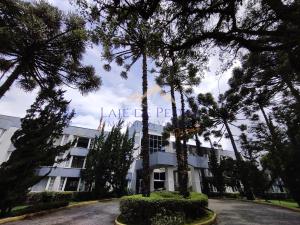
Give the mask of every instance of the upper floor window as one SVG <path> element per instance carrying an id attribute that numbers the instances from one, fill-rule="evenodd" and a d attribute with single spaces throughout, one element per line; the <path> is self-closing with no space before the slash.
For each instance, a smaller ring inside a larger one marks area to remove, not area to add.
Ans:
<path id="1" fill-rule="evenodd" d="M 71 167 L 74 168 L 83 168 L 85 157 L 77 156 L 73 156 Z"/>
<path id="2" fill-rule="evenodd" d="M 88 148 L 89 142 L 89 138 L 82 137 L 78 137 L 77 142 L 77 147 Z"/>
<path id="3" fill-rule="evenodd" d="M 161 136 L 153 135 L 149 135 L 149 149 L 150 153 L 161 151 L 165 151 L 162 147 L 162 138 Z"/>

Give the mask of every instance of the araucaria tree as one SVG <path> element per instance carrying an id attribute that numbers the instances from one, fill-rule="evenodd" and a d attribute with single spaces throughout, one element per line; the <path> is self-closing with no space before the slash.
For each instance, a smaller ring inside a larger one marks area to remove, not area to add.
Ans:
<path id="1" fill-rule="evenodd" d="M 127 6 L 128 2 L 125 1 L 117 5 L 115 1 L 108 1 L 104 3 L 96 1 L 96 5 L 91 5 L 91 18 L 94 23 L 95 27 L 93 34 L 93 40 L 97 43 L 101 42 L 103 49 L 103 56 L 109 62 L 103 67 L 109 71 L 111 67 L 110 63 L 114 61 L 119 65 L 124 67 L 124 70 L 120 74 L 123 78 L 127 78 L 127 74 L 131 67 L 140 59 L 142 60 L 142 100 L 141 98 L 143 133 L 141 147 L 141 154 L 143 161 L 143 173 L 142 192 L 144 196 L 150 196 L 150 179 L 149 156 L 149 145 L 148 122 L 149 118 L 148 111 L 148 107 L 147 92 L 148 88 L 147 65 L 147 58 L 156 56 L 159 43 L 162 34 L 162 30 L 160 30 L 160 25 L 158 20 L 147 18 L 141 18 L 138 11 L 128 11 Z"/>
<path id="2" fill-rule="evenodd" d="M 189 60 L 193 60 L 193 58 L 185 55 L 184 59 L 179 59 L 180 56 L 176 56 L 172 55 L 169 60 L 165 59 L 161 66 L 160 75 L 156 79 L 157 84 L 162 87 L 166 86 L 170 88 L 171 101 L 172 111 L 172 124 L 173 130 L 171 130 L 175 135 L 176 152 L 178 168 L 178 175 L 179 189 L 180 193 L 184 196 L 189 196 L 188 187 L 188 166 L 187 159 L 188 161 L 187 150 L 187 142 L 186 144 L 188 138 L 185 134 L 186 125 L 185 112 L 185 101 L 186 95 L 190 95 L 192 88 L 200 83 L 200 74 L 199 69 L 196 65 L 192 63 L 188 63 Z M 175 96 L 175 91 L 178 91 L 180 96 L 181 114 L 180 120 L 178 119 L 177 112 L 177 108 Z M 178 131 L 182 131 L 180 133 L 184 135 L 178 135 Z"/>
<path id="3" fill-rule="evenodd" d="M 218 136 L 222 136 L 226 131 L 228 136 L 230 140 L 234 151 L 238 169 L 242 172 L 243 164 L 243 159 L 237 147 L 230 125 L 237 126 L 233 122 L 237 121 L 237 115 L 241 112 L 239 104 L 240 100 L 238 96 L 233 94 L 228 96 L 220 95 L 217 103 L 211 94 L 207 93 L 208 94 L 199 94 L 196 101 L 195 99 L 189 99 L 194 108 L 197 101 L 201 113 L 200 117 L 202 116 L 206 118 L 206 123 L 209 127 L 216 128 L 213 132 Z M 238 176 L 244 187 L 244 192 L 248 199 L 254 199 L 253 193 L 245 176 Z M 238 127 L 243 131 L 246 127 L 242 125 Z"/>
<path id="4" fill-rule="evenodd" d="M 4 215 L 10 212 L 13 207 L 21 203 L 24 199 L 30 187 L 39 182 L 45 176 L 39 177 L 35 171 L 41 166 L 48 165 L 53 165 L 56 156 L 65 151 L 71 147 L 71 143 L 61 146 L 54 146 L 54 142 L 63 134 L 63 128 L 67 126 L 74 113 L 72 112 L 68 112 L 68 101 L 64 100 L 63 95 L 64 92 L 60 90 L 58 91 L 49 89 L 41 92 L 31 107 L 27 112 L 26 116 L 21 121 L 21 128 L 15 132 L 11 139 L 14 146 L 16 148 L 12 153 L 8 161 L 0 165 L 0 204 L 1 214 Z"/>
<path id="5" fill-rule="evenodd" d="M 0 2 L 0 40 L 1 44 L 0 49 L 0 67 L 1 75 L 0 98 L 2 98 L 12 85 L 17 81 L 21 88 L 27 91 L 31 91 L 38 86 L 42 89 L 47 89 L 49 82 L 58 86 L 65 85 L 77 88 L 83 93 L 98 89 L 101 84 L 101 78 L 95 75 L 94 67 L 82 65 L 82 58 L 88 39 L 87 31 L 85 29 L 85 23 L 83 19 L 74 14 L 70 14 L 66 15 L 56 8 L 43 1 L 34 2 L 34 3 L 17 0 L 15 1 L 5 0 Z"/>
<path id="6" fill-rule="evenodd" d="M 123 126 L 123 122 L 119 120 L 119 123 L 113 126 L 111 131 L 106 133 L 104 131 L 104 126 L 101 130 L 99 136 L 96 137 L 87 157 L 86 169 L 82 171 L 82 177 L 88 186 L 90 191 L 93 191 L 97 197 L 103 197 L 108 195 L 111 190 L 113 194 L 119 197 L 123 195 L 127 194 L 127 174 L 133 160 L 134 142 L 134 137 L 129 137 L 128 129 L 125 133 L 120 132 Z"/>

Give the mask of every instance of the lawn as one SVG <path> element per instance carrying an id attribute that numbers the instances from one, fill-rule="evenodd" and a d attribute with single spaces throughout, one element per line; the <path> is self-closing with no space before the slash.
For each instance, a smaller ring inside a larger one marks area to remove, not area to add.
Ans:
<path id="1" fill-rule="evenodd" d="M 268 204 L 277 205 L 289 208 L 299 209 L 300 211 L 300 208 L 297 203 L 293 200 L 292 199 L 289 199 L 285 200 L 266 200 L 268 201 L 264 200 L 257 200 L 257 202 L 268 203 Z"/>
<path id="2" fill-rule="evenodd" d="M 296 208 L 300 209 L 298 205 L 295 201 L 291 200 L 269 200 L 272 204 L 277 205 L 284 206 L 290 208 Z"/>

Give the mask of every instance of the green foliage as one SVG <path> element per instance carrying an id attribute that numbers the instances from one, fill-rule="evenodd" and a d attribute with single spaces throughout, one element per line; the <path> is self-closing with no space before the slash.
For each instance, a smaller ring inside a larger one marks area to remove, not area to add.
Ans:
<path id="1" fill-rule="evenodd" d="M 50 192 L 46 191 L 44 192 L 31 192 L 27 194 L 27 196 L 26 203 L 30 205 L 32 204 L 36 204 L 54 202 L 70 202 L 74 197 L 73 198 L 74 193 L 72 192 Z"/>
<path id="2" fill-rule="evenodd" d="M 185 221 L 184 213 L 180 212 L 171 212 L 164 209 L 161 210 L 163 211 L 159 213 L 155 215 L 155 216 L 151 218 L 151 225 L 183 225 Z"/>
<path id="3" fill-rule="evenodd" d="M 106 134 L 104 133 L 104 126 L 99 136 L 95 138 L 94 143 L 88 154 L 87 158 L 86 169 L 82 173 L 82 178 L 87 182 L 90 187 L 90 190 L 94 191 L 98 197 L 108 195 L 109 190 L 113 188 L 113 193 L 118 196 L 126 195 L 127 189 L 127 181 L 126 177 L 130 166 L 133 160 L 134 141 L 133 137 L 129 137 L 128 129 L 124 134 L 121 131 L 123 125 L 123 121 L 119 121 L 118 124 L 112 127 L 111 131 Z M 92 188 L 94 184 L 94 190 Z"/>
<path id="4" fill-rule="evenodd" d="M 218 160 L 216 152 L 218 150 L 214 149 L 211 149 L 209 156 L 209 169 L 211 172 L 213 176 L 212 179 L 212 183 L 217 189 L 221 196 L 222 195 L 223 195 L 225 191 L 225 173 L 224 175 L 225 169 L 224 164 L 224 160 L 221 159 L 219 163 Z"/>
<path id="5" fill-rule="evenodd" d="M 37 176 L 36 171 L 40 166 L 49 165 L 53 165 L 56 156 L 65 151 L 71 147 L 71 143 L 61 146 L 54 146 L 55 141 L 62 135 L 64 127 L 68 125 L 70 120 L 73 116 L 74 112 L 68 113 L 68 101 L 64 100 L 63 95 L 63 91 L 48 90 L 40 93 L 31 107 L 27 112 L 26 116 L 21 121 L 21 128 L 15 132 L 11 139 L 13 144 L 16 149 L 12 153 L 8 161 L 1 164 L 0 169 L 0 205 L 1 213 L 5 214 L 9 212 L 13 206 L 23 201 L 30 187 L 31 187 L 45 177 Z"/>
<path id="6" fill-rule="evenodd" d="M 32 192 L 28 193 L 26 199 L 26 203 L 30 205 L 35 204 L 53 202 L 62 202 L 81 201 L 96 200 L 97 198 L 94 192 L 52 192 L 47 191 L 43 192 Z"/>
<path id="7" fill-rule="evenodd" d="M 185 198 L 180 195 L 176 192 L 155 192 L 151 193 L 150 197 L 144 197 L 141 195 L 126 196 L 121 199 L 120 206 L 121 215 L 120 216 L 125 223 L 129 223 L 146 224 L 150 224 L 154 220 L 158 222 L 158 224 L 164 220 L 169 222 L 180 221 L 184 218 L 186 220 L 191 219 L 195 219 L 203 217 L 206 213 L 203 207 L 207 207 L 208 201 L 207 196 L 197 193 L 192 192 L 189 198 Z M 163 212 L 168 212 L 160 221 L 157 216 Z"/>
<path id="8" fill-rule="evenodd" d="M 18 216 L 26 214 L 34 213 L 39 212 L 44 210 L 48 210 L 53 209 L 64 207 L 69 205 L 69 202 L 67 201 L 60 201 L 58 202 L 54 202 L 40 203 L 29 206 L 18 210 L 14 210 L 11 214 L 11 216 Z"/>
<path id="9" fill-rule="evenodd" d="M 85 21 L 77 15 L 73 14 L 64 15 L 63 12 L 43 1 L 34 2 L 30 2 L 18 0 L 14 1 L 5 0 L 0 2 L 0 12 L 1 16 L 0 21 L 1 26 L 0 33 L 0 40 L 1 44 L 0 51 L 0 69 L 4 74 L 11 72 L 0 87 L 0 99 L 16 80 L 20 87 L 29 92 L 38 86 L 43 89 L 48 88 L 50 85 L 61 86 L 65 84 L 79 89 L 82 93 L 86 93 L 90 91 L 97 90 L 101 84 L 101 79 L 95 75 L 94 67 L 82 65 L 82 59 L 88 39 L 88 35 L 85 29 Z"/>

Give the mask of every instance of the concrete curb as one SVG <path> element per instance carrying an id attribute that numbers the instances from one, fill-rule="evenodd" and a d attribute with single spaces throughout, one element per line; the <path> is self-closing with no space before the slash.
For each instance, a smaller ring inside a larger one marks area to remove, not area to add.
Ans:
<path id="1" fill-rule="evenodd" d="M 109 199 L 107 199 L 88 201 L 80 202 L 70 205 L 58 208 L 48 210 L 44 210 L 39 212 L 27 214 L 22 215 L 13 217 L 11 217 L 0 219 L 0 224 L 4 224 L 5 223 L 19 221 L 27 218 L 31 218 L 36 216 L 40 216 L 46 214 L 55 212 L 63 209 L 67 209 L 77 207 L 89 205 L 95 204 L 101 202 L 105 202 L 110 201 L 115 199 L 113 198 Z"/>
<path id="2" fill-rule="evenodd" d="M 193 224 L 194 225 L 211 225 L 215 223 L 217 216 L 217 214 L 213 211 L 209 209 L 205 209 L 212 212 L 213 213 L 212 217 L 205 221 Z M 118 219 L 118 216 L 115 220 L 115 225 L 127 225 L 125 224 L 124 224 L 120 222 L 116 219 Z"/>

